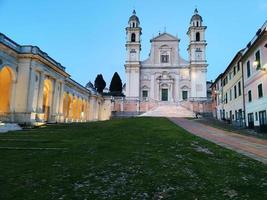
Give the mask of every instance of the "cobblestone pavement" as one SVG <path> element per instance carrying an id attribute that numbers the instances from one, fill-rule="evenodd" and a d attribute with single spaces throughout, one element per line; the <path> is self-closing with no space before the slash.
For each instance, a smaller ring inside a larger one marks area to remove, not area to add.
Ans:
<path id="1" fill-rule="evenodd" d="M 267 164 L 267 140 L 255 138 L 250 136 L 246 136 L 231 132 L 226 131 L 216 128 L 199 123 L 194 121 L 195 120 L 190 120 L 182 118 L 168 118 L 173 122 L 186 130 L 191 133 L 195 135 L 203 138 L 207 140 L 215 143 L 226 148 L 233 150 L 249 157 Z"/>

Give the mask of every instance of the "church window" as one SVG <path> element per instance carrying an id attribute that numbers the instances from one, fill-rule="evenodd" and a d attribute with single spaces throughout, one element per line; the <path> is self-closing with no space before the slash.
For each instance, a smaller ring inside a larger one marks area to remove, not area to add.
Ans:
<path id="1" fill-rule="evenodd" d="M 135 27 L 135 23 L 133 21 L 133 26 L 132 24 L 133 28 Z"/>
<path id="2" fill-rule="evenodd" d="M 188 91 L 182 91 L 182 98 L 183 100 L 187 100 L 188 98 Z"/>
<path id="3" fill-rule="evenodd" d="M 236 66 L 234 66 L 233 70 L 233 74 L 235 77 L 236 73 Z"/>
<path id="4" fill-rule="evenodd" d="M 247 77 L 250 77 L 251 75 L 250 61 L 247 61 Z"/>
<path id="5" fill-rule="evenodd" d="M 235 84 L 234 89 L 234 97 L 237 98 L 237 88 Z"/>
<path id="6" fill-rule="evenodd" d="M 143 98 L 147 98 L 148 96 L 148 91 L 147 90 L 143 90 L 142 92 L 142 96 Z"/>
<path id="7" fill-rule="evenodd" d="M 260 63 L 261 60 L 260 55 L 260 51 L 258 50 L 255 55 L 255 60 L 256 68 L 258 71 L 261 67 L 261 61 Z"/>
<path id="8" fill-rule="evenodd" d="M 136 41 L 136 37 L 135 33 L 132 33 L 131 36 L 131 42 L 135 42 Z"/>
<path id="9" fill-rule="evenodd" d="M 169 55 L 161 55 L 161 63 L 168 63 L 169 61 Z"/>
<path id="10" fill-rule="evenodd" d="M 199 22 L 197 20 L 197 28 L 199 26 Z"/>
<path id="11" fill-rule="evenodd" d="M 196 34 L 196 41 L 200 41 L 200 33 L 198 31 Z"/>

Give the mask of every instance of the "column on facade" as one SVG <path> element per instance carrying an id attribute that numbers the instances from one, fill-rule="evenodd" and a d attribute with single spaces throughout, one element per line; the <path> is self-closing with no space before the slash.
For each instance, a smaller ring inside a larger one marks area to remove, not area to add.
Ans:
<path id="1" fill-rule="evenodd" d="M 174 86 L 175 90 L 174 88 L 175 92 L 174 93 L 175 101 L 180 101 L 180 94 L 181 92 L 179 86 L 179 75 L 177 74 L 175 74 L 175 83 L 174 81 L 175 88 Z"/>
<path id="2" fill-rule="evenodd" d="M 153 74 L 151 75 L 150 84 L 150 89 L 149 94 L 150 92 L 149 96 L 153 99 L 155 99 L 155 95 L 154 97 L 155 93 L 155 87 L 154 89 L 155 85 L 155 80 L 154 79 L 155 75 Z"/>
<path id="3" fill-rule="evenodd" d="M 64 120 L 63 108 L 64 96 L 64 83 L 62 82 L 60 82 L 60 94 L 59 99 L 60 97 L 59 101 L 58 112 L 60 117 L 59 121 L 60 119 L 60 122 L 63 122 Z M 67 102 L 69 98 L 68 97 L 67 95 Z M 67 106 L 68 108 L 68 103 Z"/>
<path id="4" fill-rule="evenodd" d="M 27 112 L 31 113 L 32 112 L 34 111 L 33 104 L 34 97 L 35 85 L 35 72 L 33 68 L 31 66 L 30 68 L 30 72 L 28 86 L 28 91 L 27 106 Z"/>
<path id="5" fill-rule="evenodd" d="M 73 100 L 74 96 L 72 94 L 68 94 L 68 121 L 73 121 Z"/>
<path id="6" fill-rule="evenodd" d="M 78 121 L 81 121 L 82 116 L 81 116 L 82 102 L 82 98 L 80 97 L 78 101 L 78 114 L 77 118 L 78 116 Z"/>
<path id="7" fill-rule="evenodd" d="M 169 100 L 172 102 L 173 102 L 173 82 L 171 80 L 170 85 L 170 96 L 169 94 L 170 98 Z"/>
<path id="8" fill-rule="evenodd" d="M 79 120 L 79 101 L 80 97 L 77 96 L 75 108 L 76 110 L 76 116 L 75 117 L 77 123 Z"/>
<path id="9" fill-rule="evenodd" d="M 160 101 L 160 84 L 158 79 L 156 82 L 156 89 L 157 87 L 156 92 L 156 100 Z"/>
<path id="10" fill-rule="evenodd" d="M 38 94 L 37 107 L 37 111 L 38 113 L 42 113 L 43 111 L 43 96 L 44 84 L 45 76 L 43 72 L 40 72 L 40 76 L 39 87 L 38 92 L 39 90 Z"/>
<path id="11" fill-rule="evenodd" d="M 50 112 L 50 116 L 52 116 L 52 121 L 56 121 L 57 117 L 57 111 L 58 95 L 58 80 L 54 79 L 52 81 L 52 90 L 50 92 L 50 106 L 51 110 Z"/>
<path id="12" fill-rule="evenodd" d="M 74 94 L 73 96 L 72 105 L 72 121 L 76 121 L 77 109 L 77 98 Z"/>
<path id="13" fill-rule="evenodd" d="M 86 117 L 86 121 L 89 121 L 90 119 L 90 111 L 91 107 L 90 102 L 90 97 L 88 97 L 88 99 L 86 101 L 86 114 L 87 112 Z"/>

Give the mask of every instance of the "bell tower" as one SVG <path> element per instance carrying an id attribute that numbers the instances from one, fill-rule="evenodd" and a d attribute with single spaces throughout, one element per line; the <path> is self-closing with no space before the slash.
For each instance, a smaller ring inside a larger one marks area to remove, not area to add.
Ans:
<path id="1" fill-rule="evenodd" d="M 140 93 L 140 60 L 141 44 L 141 40 L 142 28 L 140 27 L 140 23 L 139 19 L 136 15 L 136 11 L 134 9 L 132 15 L 129 19 L 128 23 L 128 27 L 126 27 L 126 32 L 127 38 L 126 45 L 126 60 L 125 64 L 126 78 L 126 98 L 131 99 L 139 99 Z"/>
<path id="2" fill-rule="evenodd" d="M 202 17 L 198 14 L 198 10 L 196 9 L 195 8 L 194 14 L 191 19 L 189 28 L 187 34 L 189 37 L 189 44 L 188 49 L 190 65 L 191 88 L 191 98 L 198 100 L 206 99 L 207 96 L 206 81 L 207 66 L 208 66 L 206 58 L 206 49 L 207 43 L 205 39 L 205 32 L 207 27 L 203 26 L 203 22 Z"/>

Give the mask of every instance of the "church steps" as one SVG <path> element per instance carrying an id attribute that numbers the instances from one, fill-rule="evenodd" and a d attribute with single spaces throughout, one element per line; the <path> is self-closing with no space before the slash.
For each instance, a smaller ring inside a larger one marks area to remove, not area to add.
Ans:
<path id="1" fill-rule="evenodd" d="M 195 117 L 195 113 L 179 105 L 175 104 L 159 104 L 156 108 L 145 113 L 139 116 L 143 116 L 160 117 Z"/>

